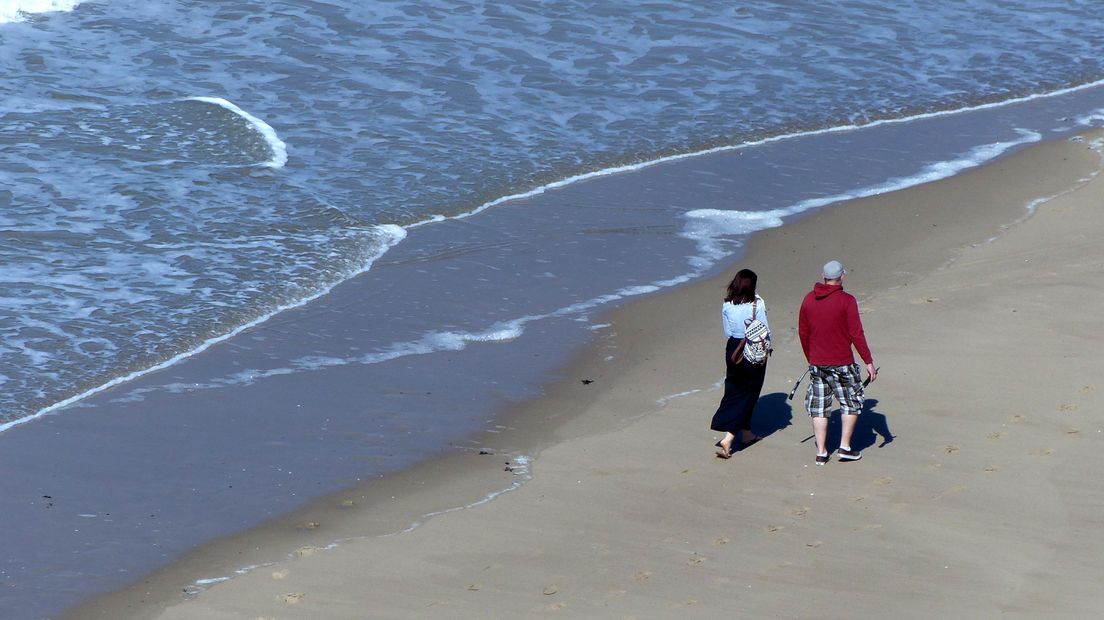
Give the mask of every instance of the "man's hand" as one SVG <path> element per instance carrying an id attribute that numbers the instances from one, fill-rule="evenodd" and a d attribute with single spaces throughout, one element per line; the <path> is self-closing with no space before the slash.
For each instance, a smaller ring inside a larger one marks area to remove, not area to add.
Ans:
<path id="1" fill-rule="evenodd" d="M 876 380 L 877 376 L 877 369 L 873 363 L 866 364 L 866 368 L 868 375 L 867 384 L 871 383 Z"/>

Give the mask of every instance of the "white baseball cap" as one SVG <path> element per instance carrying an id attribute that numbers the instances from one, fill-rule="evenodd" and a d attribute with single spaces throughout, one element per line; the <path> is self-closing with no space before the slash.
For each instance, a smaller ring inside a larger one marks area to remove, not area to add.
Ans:
<path id="1" fill-rule="evenodd" d="M 832 280 L 838 279 L 848 272 L 847 271 L 839 260 L 832 260 L 823 265 L 822 273 L 824 278 Z"/>

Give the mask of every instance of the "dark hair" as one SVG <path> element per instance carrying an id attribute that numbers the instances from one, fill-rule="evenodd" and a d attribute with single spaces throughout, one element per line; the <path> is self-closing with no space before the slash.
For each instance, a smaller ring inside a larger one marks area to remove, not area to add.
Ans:
<path id="1" fill-rule="evenodd" d="M 728 285 L 725 301 L 737 304 L 749 303 L 755 299 L 755 294 L 757 281 L 757 277 L 756 273 L 748 269 L 740 269 L 736 274 Z"/>

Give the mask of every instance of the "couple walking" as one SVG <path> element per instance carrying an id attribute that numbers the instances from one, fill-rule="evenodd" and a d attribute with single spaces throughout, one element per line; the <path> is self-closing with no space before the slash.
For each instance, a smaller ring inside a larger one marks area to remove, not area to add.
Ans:
<path id="1" fill-rule="evenodd" d="M 828 416 L 832 409 L 833 396 L 839 401 L 842 414 L 842 429 L 838 457 L 842 461 L 860 460 L 862 454 L 850 446 L 850 440 L 863 405 L 864 394 L 860 366 L 854 362 L 852 346 L 866 365 L 869 383 L 877 378 L 877 370 L 865 338 L 855 298 L 842 289 L 846 271 L 839 261 L 831 260 L 822 267 L 822 278 L 805 297 L 799 310 L 798 331 L 803 351 L 808 362 L 810 379 L 805 398 L 805 407 L 811 418 L 817 450 L 815 462 L 819 466 L 828 462 L 827 438 Z M 755 337 L 752 328 L 758 321 L 767 326 L 766 347 L 769 353 L 769 325 L 764 301 L 756 294 L 757 276 L 752 270 L 741 269 L 729 283 L 722 309 L 722 323 L 727 337 L 724 394 L 711 423 L 711 429 L 726 433 L 717 444 L 719 458 L 730 458 L 737 440 L 745 446 L 762 439 L 750 430 L 751 415 L 759 397 L 765 377 L 766 359 L 743 353 Z"/>

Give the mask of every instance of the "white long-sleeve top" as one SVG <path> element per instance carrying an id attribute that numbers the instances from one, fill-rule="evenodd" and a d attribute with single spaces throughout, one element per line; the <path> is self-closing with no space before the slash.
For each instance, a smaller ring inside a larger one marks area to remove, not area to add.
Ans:
<path id="1" fill-rule="evenodd" d="M 726 336 L 741 339 L 745 337 L 745 320 L 752 318 L 752 302 L 736 304 L 725 301 L 722 305 L 722 324 Z M 755 318 L 769 327 L 765 302 L 760 296 L 756 295 L 754 303 L 756 303 Z"/>

